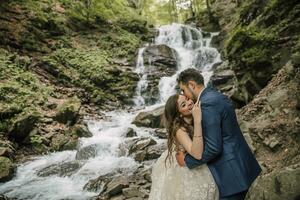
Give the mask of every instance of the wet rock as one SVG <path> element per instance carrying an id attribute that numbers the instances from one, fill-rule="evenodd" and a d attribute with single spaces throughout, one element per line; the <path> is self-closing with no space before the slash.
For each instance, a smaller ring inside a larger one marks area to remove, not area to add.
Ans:
<path id="1" fill-rule="evenodd" d="M 166 147 L 164 146 L 166 145 L 156 145 L 154 146 L 150 146 L 147 150 L 146 156 L 146 160 L 150 160 L 159 158 L 162 153 L 164 152 Z"/>
<path id="2" fill-rule="evenodd" d="M 136 131 L 132 128 L 128 128 L 125 134 L 125 137 L 132 137 L 137 136 L 137 135 Z"/>
<path id="3" fill-rule="evenodd" d="M 133 146 L 130 146 L 129 153 L 130 154 L 131 154 L 139 150 L 143 150 L 147 147 L 153 145 L 155 145 L 157 142 L 151 138 L 141 138 L 141 139 L 134 141 L 136 142 L 131 145 Z"/>
<path id="4" fill-rule="evenodd" d="M 146 156 L 146 151 L 137 151 L 134 156 L 135 161 L 141 162 L 145 160 Z"/>
<path id="5" fill-rule="evenodd" d="M 69 176 L 73 174 L 78 171 L 81 165 L 78 161 L 70 161 L 72 162 L 67 162 L 59 164 L 54 164 L 40 170 L 37 173 L 38 176 L 45 177 L 53 175 L 57 175 L 61 177 Z"/>
<path id="6" fill-rule="evenodd" d="M 108 183 L 113 179 L 114 173 L 110 173 L 98 177 L 98 178 L 91 180 L 87 183 L 85 184 L 84 189 L 85 190 L 95 192 L 100 192 L 100 193 L 105 190 L 106 190 L 107 186 Z"/>
<path id="7" fill-rule="evenodd" d="M 283 169 L 277 170 L 269 174 L 259 177 L 255 182 L 248 193 L 247 200 L 254 200 L 258 199 L 271 200 L 293 199 L 297 200 L 300 196 L 300 190 L 299 192 L 300 184 L 300 164 L 295 164 L 297 165 L 290 166 Z"/>
<path id="8" fill-rule="evenodd" d="M 76 125 L 72 128 L 72 134 L 77 136 L 80 137 L 90 137 L 94 136 L 92 134 L 85 125 L 78 124 Z"/>
<path id="9" fill-rule="evenodd" d="M 160 138 L 161 139 L 166 139 L 167 137 L 167 132 L 165 128 L 161 129 L 155 129 L 154 134 L 156 136 Z"/>
<path id="10" fill-rule="evenodd" d="M 164 110 L 164 106 L 160 107 L 159 107 L 151 111 L 144 112 L 140 112 L 132 123 L 138 126 L 142 126 L 146 127 L 157 128 L 162 127 L 162 117 Z"/>
<path id="11" fill-rule="evenodd" d="M 177 64 L 176 59 L 177 54 L 175 50 L 166 45 L 162 44 L 163 45 L 153 45 L 146 47 L 146 48 L 143 54 L 144 58 L 144 63 L 146 64 L 150 64 L 156 66 L 161 66 L 165 68 L 168 67 L 175 69 L 176 69 Z M 171 72 L 174 73 L 174 71 Z"/>
<path id="12" fill-rule="evenodd" d="M 158 88 L 160 78 L 164 76 L 171 76 L 176 73 L 177 63 L 176 59 L 177 55 L 175 50 L 166 45 L 152 45 L 147 47 L 146 47 L 143 53 L 144 63 L 145 68 L 143 73 L 138 74 L 141 76 L 146 75 L 147 77 L 147 87 L 142 90 L 141 93 L 145 100 L 146 105 L 152 104 L 156 102 L 159 98 L 159 86 Z"/>
<path id="13" fill-rule="evenodd" d="M 15 168 L 12 162 L 9 158 L 1 156 L 0 157 L 0 182 L 10 181 L 9 180 L 14 176 Z"/>
<path id="14" fill-rule="evenodd" d="M 95 144 L 91 145 L 90 145 L 82 148 L 78 150 L 78 152 L 76 154 L 76 159 L 79 160 L 86 160 L 90 158 L 96 157 L 97 153 L 97 145 Z"/>
<path id="15" fill-rule="evenodd" d="M 6 196 L 2 194 L 0 194 L 0 200 L 11 200 L 11 198 L 9 198 Z"/>
<path id="16" fill-rule="evenodd" d="M 121 193 L 123 188 L 127 188 L 129 185 L 129 181 L 128 183 L 127 177 L 122 176 L 118 176 L 120 177 L 115 178 L 110 182 L 107 184 L 107 188 L 106 193 L 107 193 L 111 196 L 113 196 L 117 194 Z"/>

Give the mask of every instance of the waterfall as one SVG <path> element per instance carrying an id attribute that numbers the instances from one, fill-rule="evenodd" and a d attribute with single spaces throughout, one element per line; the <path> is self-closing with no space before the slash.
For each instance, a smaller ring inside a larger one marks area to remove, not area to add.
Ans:
<path id="1" fill-rule="evenodd" d="M 151 137 L 159 144 L 165 141 L 150 134 L 153 129 L 137 127 L 131 123 L 139 112 L 151 109 L 163 104 L 169 96 L 175 93 L 176 81 L 177 75 L 183 70 L 189 67 L 193 67 L 202 70 L 206 85 L 212 73 L 211 69 L 214 63 L 220 62 L 220 55 L 216 49 L 210 47 L 210 42 L 213 34 L 209 37 L 204 37 L 201 30 L 185 25 L 175 24 L 159 27 L 159 35 L 155 38 L 154 45 L 164 44 L 174 49 L 178 53 L 177 68 L 176 73 L 170 77 L 161 77 L 158 85 L 159 89 L 160 97 L 159 101 L 155 104 L 145 107 L 145 100 L 142 94 L 147 90 L 148 84 L 148 76 L 144 64 L 143 53 L 147 47 L 139 48 L 135 71 L 140 77 L 133 100 L 137 108 L 129 111 L 123 110 L 118 110 L 104 113 L 103 119 L 98 121 L 86 119 L 90 131 L 92 132 L 93 136 L 89 138 L 80 138 L 77 150 L 52 153 L 44 156 L 33 157 L 30 161 L 20 164 L 17 169 L 16 175 L 11 181 L 0 184 L 0 194 L 4 194 L 9 197 L 20 199 L 88 199 L 99 194 L 100 191 L 90 192 L 84 189 L 89 180 L 95 179 L 102 175 L 113 173 L 121 173 L 125 174 L 132 173 L 138 168 L 139 164 L 132 157 L 128 155 L 128 149 L 123 147 L 129 142 L 125 135 L 128 128 L 134 129 L 137 133 L 137 137 Z"/>
<path id="2" fill-rule="evenodd" d="M 204 78 L 205 84 L 207 84 L 210 78 L 213 73 L 211 69 L 215 63 L 221 62 L 221 57 L 218 51 L 214 48 L 210 47 L 211 39 L 217 33 L 212 33 L 210 37 L 204 38 L 200 30 L 186 25 L 177 24 L 173 23 L 172 25 L 166 25 L 159 28 L 159 35 L 155 40 L 155 44 L 165 44 L 176 50 L 178 55 L 177 66 L 178 70 L 173 76 L 169 77 L 162 77 L 159 84 L 160 98 L 160 102 L 165 102 L 169 96 L 175 93 L 176 82 L 176 78 L 180 72 L 188 68 L 195 68 L 201 70 Z"/>

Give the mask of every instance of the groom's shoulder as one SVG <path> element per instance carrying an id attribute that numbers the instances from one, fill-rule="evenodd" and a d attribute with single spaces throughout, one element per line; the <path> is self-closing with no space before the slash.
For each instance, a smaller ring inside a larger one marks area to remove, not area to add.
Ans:
<path id="1" fill-rule="evenodd" d="M 207 103 L 210 104 L 219 104 L 227 98 L 227 97 L 216 89 L 212 87 L 210 87 L 205 89 L 207 90 L 205 93 L 205 94 L 201 100 L 201 102 Z"/>

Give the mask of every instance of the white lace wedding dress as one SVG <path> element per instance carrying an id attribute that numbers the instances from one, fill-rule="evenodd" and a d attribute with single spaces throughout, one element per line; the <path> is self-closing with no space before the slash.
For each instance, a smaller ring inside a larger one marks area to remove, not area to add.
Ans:
<path id="1" fill-rule="evenodd" d="M 170 165 L 167 160 L 167 166 L 165 166 L 165 159 L 167 155 L 167 149 L 160 157 L 153 166 L 152 171 L 152 183 L 150 195 L 148 200 L 218 200 L 218 190 L 210 171 L 206 164 L 193 169 L 189 169 L 186 167 L 181 167 L 176 163 L 175 153 L 173 153 L 173 161 Z"/>

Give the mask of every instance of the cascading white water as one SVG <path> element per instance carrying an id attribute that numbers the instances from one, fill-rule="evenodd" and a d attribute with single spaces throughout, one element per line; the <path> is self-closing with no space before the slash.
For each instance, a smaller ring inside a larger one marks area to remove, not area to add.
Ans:
<path id="1" fill-rule="evenodd" d="M 205 84 L 207 84 L 210 78 L 213 73 L 211 70 L 212 66 L 216 63 L 221 62 L 221 58 L 219 52 L 214 48 L 210 47 L 212 36 L 216 36 L 216 33 L 212 33 L 210 37 L 204 38 L 201 32 L 201 30 L 185 25 L 173 23 L 172 25 L 166 25 L 159 28 L 159 35 L 155 40 L 155 44 L 165 44 L 176 50 L 178 55 L 177 66 L 178 70 L 173 76 L 169 77 L 162 77 L 159 84 L 160 98 L 160 102 L 165 102 L 169 96 L 175 93 L 176 82 L 176 78 L 181 71 L 188 68 L 195 68 L 201 70 L 204 78 Z"/>
<path id="2" fill-rule="evenodd" d="M 146 90 L 148 85 L 147 84 L 147 74 L 143 72 L 145 72 L 145 68 L 144 64 L 143 53 L 145 49 L 146 48 L 140 48 L 138 54 L 136 68 L 135 72 L 140 76 L 140 79 L 137 85 L 136 92 L 136 94 L 134 98 L 134 102 L 136 106 L 142 106 L 145 104 L 145 100 L 142 95 L 142 92 Z"/>
<path id="3" fill-rule="evenodd" d="M 211 66 L 215 63 L 220 61 L 220 56 L 216 49 L 209 47 L 211 38 L 203 38 L 201 31 L 185 25 L 175 24 L 163 26 L 159 29 L 159 35 L 155 40 L 155 44 L 165 44 L 176 50 L 179 56 L 177 73 L 170 77 L 162 77 L 159 84 L 161 100 L 156 104 L 142 109 L 141 107 L 145 105 L 145 101 L 141 94 L 147 87 L 147 74 L 145 74 L 145 67 L 143 61 L 143 54 L 145 47 L 139 50 L 135 72 L 140 75 L 140 80 L 138 84 L 135 97 L 132 98 L 138 108 L 133 111 L 116 111 L 105 113 L 104 120 L 98 121 L 88 120 L 88 128 L 94 135 L 89 138 L 81 138 L 76 151 L 65 151 L 33 158 L 29 161 L 18 166 L 16 175 L 13 180 L 0 184 L 0 194 L 19 199 L 88 199 L 93 196 L 96 196 L 100 191 L 94 192 L 90 192 L 84 189 L 84 185 L 89 181 L 103 175 L 113 172 L 131 173 L 140 165 L 136 161 L 125 152 L 119 148 L 127 142 L 127 138 L 124 135 L 128 128 L 133 128 L 137 133 L 137 137 L 151 137 L 159 143 L 165 142 L 155 137 L 150 134 L 153 129 L 137 127 L 131 123 L 137 114 L 141 111 L 149 110 L 163 104 L 169 96 L 175 93 L 176 79 L 177 74 L 189 67 L 194 67 L 202 70 L 206 84 L 212 74 L 211 70 Z M 53 173 L 41 175 L 48 167 L 67 165 L 71 164 L 79 165 L 77 168 L 68 172 L 63 174 Z M 92 150 L 91 155 L 83 159 L 78 158 L 81 151 L 89 148 Z"/>

